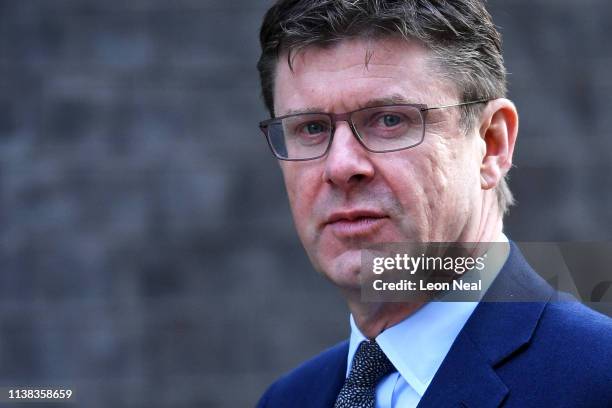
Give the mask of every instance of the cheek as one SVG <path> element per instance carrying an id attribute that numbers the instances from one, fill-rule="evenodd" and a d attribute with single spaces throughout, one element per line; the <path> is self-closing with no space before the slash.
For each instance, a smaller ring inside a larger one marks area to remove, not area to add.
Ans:
<path id="1" fill-rule="evenodd" d="M 314 226 L 311 225 L 313 218 L 312 213 L 317 192 L 320 183 L 318 181 L 320 177 L 315 169 L 309 168 L 300 163 L 282 163 L 281 166 L 290 205 L 297 231 L 304 243 L 311 237 L 314 231 Z"/>
<path id="2" fill-rule="evenodd" d="M 414 194 L 417 207 L 419 222 L 422 228 L 426 228 L 430 239 L 432 239 L 433 230 L 444 212 L 442 209 L 448 205 L 447 195 L 449 190 L 449 176 L 447 173 L 448 169 L 443 166 L 439 157 L 433 157 L 433 155 L 427 155 L 423 157 L 417 170 L 416 185 Z"/>
<path id="3" fill-rule="evenodd" d="M 388 166 L 386 170 L 388 181 L 390 185 L 394 186 L 395 193 L 405 207 L 412 207 L 429 206 L 429 203 L 436 203 L 444 195 L 448 188 L 449 184 L 449 169 L 447 165 L 448 160 L 442 156 L 439 152 L 435 152 L 430 147 L 414 153 L 400 161 L 395 159 L 392 166 Z"/>
<path id="4" fill-rule="evenodd" d="M 426 174 L 424 177 L 425 196 L 430 198 L 430 201 L 441 205 L 445 202 L 442 199 L 449 190 L 450 184 L 448 169 L 444 164 L 440 158 L 427 157 Z"/>
<path id="5" fill-rule="evenodd" d="M 476 197 L 479 184 L 478 164 L 474 162 L 472 155 L 465 145 L 461 144 L 459 139 L 453 148 L 439 148 L 435 155 L 426 156 L 427 168 L 427 175 L 423 175 L 424 185 L 424 193 L 428 203 L 428 209 L 432 222 L 443 222 L 450 225 L 461 221 L 468 211 L 472 202 Z"/>
<path id="6" fill-rule="evenodd" d="M 386 182 L 401 205 L 400 228 L 403 234 L 411 239 L 424 240 L 433 240 L 440 235 L 438 230 L 448 223 L 446 216 L 452 212 L 456 200 L 452 191 L 457 170 L 454 166 L 458 163 L 455 156 L 444 144 L 439 145 L 423 145 L 421 149 L 416 149 L 408 154 L 398 155 L 391 160 L 388 155 L 386 166 L 381 166 L 384 170 Z"/>

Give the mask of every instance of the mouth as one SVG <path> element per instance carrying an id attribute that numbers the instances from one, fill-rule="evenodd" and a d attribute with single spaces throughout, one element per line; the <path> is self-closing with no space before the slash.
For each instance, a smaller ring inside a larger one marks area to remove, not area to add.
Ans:
<path id="1" fill-rule="evenodd" d="M 327 220 L 324 226 L 330 229 L 334 235 L 343 238 L 363 236 L 371 235 L 377 231 L 388 216 L 380 212 L 365 210 L 353 210 L 333 213 Z"/>

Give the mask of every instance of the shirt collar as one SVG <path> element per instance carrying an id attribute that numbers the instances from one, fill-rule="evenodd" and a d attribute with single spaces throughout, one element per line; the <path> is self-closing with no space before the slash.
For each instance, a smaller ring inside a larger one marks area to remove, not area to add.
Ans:
<path id="1" fill-rule="evenodd" d="M 437 301 L 427 303 L 416 312 L 401 322 L 385 330 L 376 337 L 376 341 L 403 378 L 419 395 L 423 395 L 458 335 L 476 307 L 479 302 L 441 302 Z M 484 294 L 501 269 L 507 258 L 509 246 L 494 246 L 504 251 L 493 258 L 500 260 L 492 264 L 488 264 L 486 270 L 481 273 L 483 284 L 482 294 Z M 353 357 L 360 343 L 368 339 L 360 332 L 351 314 L 350 318 L 351 334 L 349 344 L 348 362 L 346 376 L 350 371 Z M 508 243 L 507 238 L 502 234 L 500 241 Z"/>

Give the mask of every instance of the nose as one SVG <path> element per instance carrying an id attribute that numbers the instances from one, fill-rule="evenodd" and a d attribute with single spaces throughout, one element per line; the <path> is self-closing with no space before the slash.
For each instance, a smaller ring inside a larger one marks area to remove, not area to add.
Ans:
<path id="1" fill-rule="evenodd" d="M 364 183 L 368 181 L 374 176 L 375 172 L 374 166 L 371 160 L 370 153 L 360 143 L 347 122 L 338 122 L 335 131 L 332 144 L 325 160 L 324 181 L 345 190 L 349 190 L 358 184 Z"/>

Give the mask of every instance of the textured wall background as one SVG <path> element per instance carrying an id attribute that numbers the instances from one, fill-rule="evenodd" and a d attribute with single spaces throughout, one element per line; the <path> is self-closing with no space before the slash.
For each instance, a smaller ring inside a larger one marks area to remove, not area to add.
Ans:
<path id="1" fill-rule="evenodd" d="M 294 233 L 279 173 L 255 124 L 266 115 L 260 102 L 255 63 L 258 55 L 257 32 L 267 1 L 157 0 L 104 1 L 84 0 L 6 0 L 0 2 L 0 386 L 48 385 L 73 386 L 83 407 L 251 407 L 268 383 L 283 371 L 348 335 L 347 310 L 336 292 L 312 271 Z M 504 35 L 511 94 L 521 112 L 521 131 L 511 185 L 520 203 L 507 220 L 507 231 L 516 240 L 612 240 L 612 208 L 612 90 L 611 3 L 605 0 L 499 0 L 489 2 Z"/>

